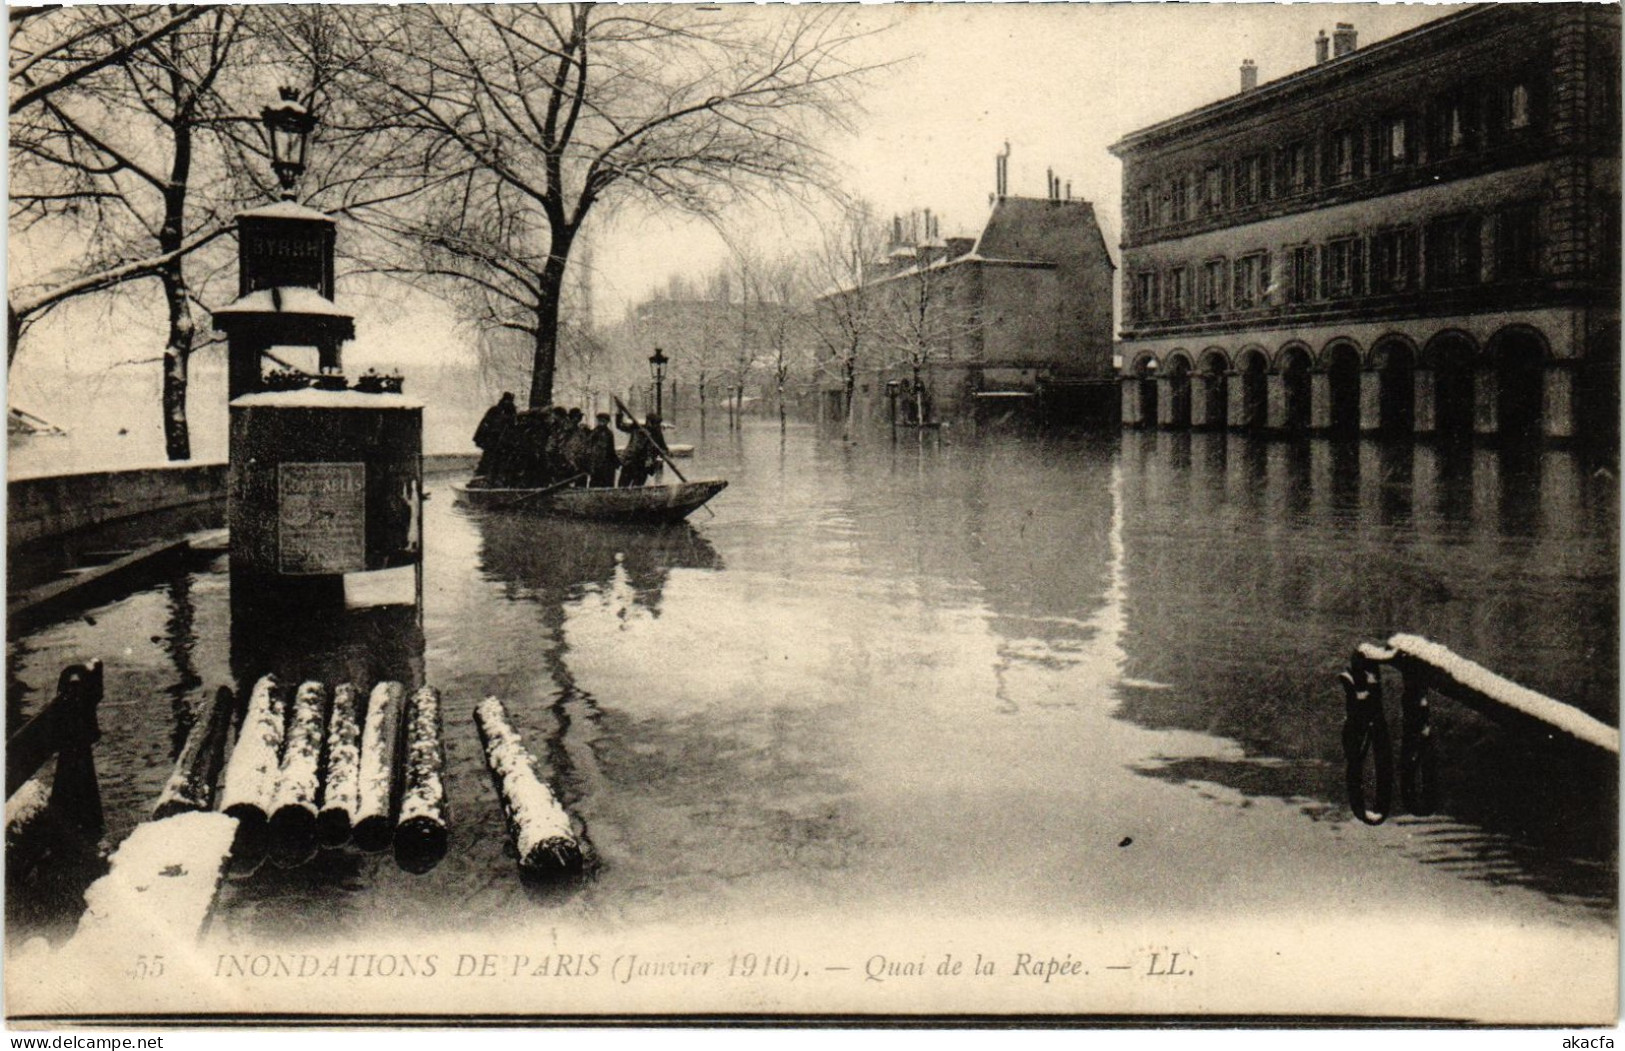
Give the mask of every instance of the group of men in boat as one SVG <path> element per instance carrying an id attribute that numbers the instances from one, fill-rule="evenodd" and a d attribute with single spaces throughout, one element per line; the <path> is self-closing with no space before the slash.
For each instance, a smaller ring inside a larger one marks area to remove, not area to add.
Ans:
<path id="1" fill-rule="evenodd" d="M 504 392 L 500 400 L 485 413 L 474 435 L 474 443 L 482 452 L 472 485 L 491 488 L 542 488 L 550 486 L 638 487 L 661 470 L 668 448 L 658 413 L 650 413 L 641 425 L 616 411 L 614 426 L 630 436 L 626 449 L 617 451 L 610 413 L 597 412 L 595 426 L 586 426 L 582 409 L 551 406 L 540 409 L 516 410 L 513 393 Z"/>

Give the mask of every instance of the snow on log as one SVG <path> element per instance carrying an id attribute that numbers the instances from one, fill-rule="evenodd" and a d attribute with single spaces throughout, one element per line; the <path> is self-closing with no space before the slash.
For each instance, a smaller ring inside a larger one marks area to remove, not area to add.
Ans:
<path id="1" fill-rule="evenodd" d="M 421 874 L 433 869 L 446 854 L 448 836 L 445 811 L 444 754 L 441 738 L 441 708 L 439 691 L 425 685 L 413 693 L 407 725 L 407 745 L 400 812 L 394 835 L 394 847 L 397 864 L 406 871 Z"/>
<path id="2" fill-rule="evenodd" d="M 274 676 L 266 675 L 254 685 L 238 739 L 226 767 L 219 803 L 221 811 L 238 820 L 232 854 L 233 868 L 240 873 L 252 873 L 263 860 L 267 847 L 266 828 L 279 777 L 280 755 L 285 729 L 285 700 L 283 688 Z"/>
<path id="3" fill-rule="evenodd" d="M 569 817 L 546 784 L 537 776 L 534 759 L 523 745 L 500 700 L 489 696 L 476 707 L 475 718 L 487 762 L 509 826 L 522 876 L 540 877 L 578 870 L 583 866 L 583 855 Z"/>
<path id="4" fill-rule="evenodd" d="M 327 717 L 328 691 L 322 683 L 308 680 L 298 688 L 289 718 L 278 784 L 268 825 L 269 851 L 273 861 L 281 867 L 293 867 L 312 860 L 316 852 L 316 823 L 322 753 Z"/>
<path id="5" fill-rule="evenodd" d="M 349 842 L 359 800 L 361 715 L 360 706 L 364 694 L 353 684 L 345 683 L 335 688 L 327 732 L 327 760 L 322 802 L 317 818 L 317 837 L 320 847 L 340 847 Z"/>
<path id="6" fill-rule="evenodd" d="M 39 779 L 31 778 L 20 786 L 5 803 L 5 842 L 6 860 L 9 867 L 18 856 L 17 852 L 22 845 L 39 835 L 45 821 L 50 793 Z"/>
<path id="7" fill-rule="evenodd" d="M 1446 693 L 1460 694 L 1463 690 L 1495 706 L 1537 721 L 1582 742 L 1617 755 L 1619 751 L 1619 731 L 1574 707 L 1517 684 L 1457 654 L 1440 644 L 1419 636 L 1400 634 L 1388 639 L 1388 646 L 1398 655 L 1426 666 L 1434 678 L 1432 685 Z"/>
<path id="8" fill-rule="evenodd" d="M 398 682 L 384 682 L 376 685 L 371 694 L 362 735 L 358 783 L 358 802 L 351 839 L 361 849 L 371 852 L 382 850 L 392 842 L 394 790 L 397 780 L 400 746 L 400 734 L 406 697 L 404 686 Z"/>
<path id="9" fill-rule="evenodd" d="M 170 777 L 154 806 L 153 818 L 160 820 L 178 813 L 210 810 L 213 806 L 216 784 L 223 763 L 230 732 L 231 711 L 235 700 L 231 690 L 223 685 L 195 716 L 193 724 Z"/>
<path id="10" fill-rule="evenodd" d="M 64 949 L 92 956 L 116 952 L 118 959 L 127 959 L 135 947 L 180 946 L 200 936 L 208 919 L 229 859 L 233 856 L 238 820 L 220 813 L 185 812 L 139 825 L 111 856 L 109 871 L 85 891 L 86 908 L 76 933 Z"/>

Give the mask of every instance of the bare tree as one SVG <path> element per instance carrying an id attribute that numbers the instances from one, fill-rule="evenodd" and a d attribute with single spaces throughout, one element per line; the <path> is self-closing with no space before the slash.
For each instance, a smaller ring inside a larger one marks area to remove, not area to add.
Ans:
<path id="1" fill-rule="evenodd" d="M 885 232 L 868 203 L 860 200 L 845 204 L 833 218 L 822 226 L 820 240 L 807 258 L 812 301 L 812 332 L 820 351 L 820 364 L 838 375 L 842 385 L 842 438 L 851 439 L 855 402 L 856 380 L 864 353 L 874 343 L 880 314 L 876 291 L 870 287 L 876 276 L 872 272 L 886 242 Z"/>
<path id="2" fill-rule="evenodd" d="M 217 131 L 242 119 L 223 98 L 219 83 L 245 33 L 241 13 L 234 8 L 185 9 L 174 5 L 163 16 L 121 8 L 76 8 L 72 18 L 37 18 L 13 23 L 13 43 L 24 55 L 13 54 L 11 235 L 38 244 L 78 246 L 55 256 L 45 271 L 15 280 L 8 289 L 8 368 L 26 328 L 66 301 L 152 277 L 158 280 L 167 306 L 168 332 L 163 353 L 162 411 L 167 453 L 172 460 L 191 456 L 186 406 L 189 361 L 198 340 L 186 260 L 193 253 L 232 232 L 235 203 L 235 144 Z"/>
<path id="3" fill-rule="evenodd" d="M 976 272 L 971 268 L 955 266 L 943 259 L 921 259 L 914 265 L 876 283 L 869 291 L 878 296 L 875 306 L 874 342 L 882 368 L 907 367 L 910 371 L 910 416 L 918 423 L 929 423 L 930 409 L 926 381 L 933 366 L 970 358 L 977 354 L 982 326 L 975 291 Z"/>
<path id="4" fill-rule="evenodd" d="M 709 217 L 750 193 L 814 185 L 822 178 L 820 156 L 810 143 L 819 127 L 840 120 L 861 71 L 842 57 L 852 39 L 845 12 L 819 7 L 754 11 L 681 5 L 632 7 L 576 5 L 409 5 L 391 9 L 391 19 L 358 22 L 352 66 L 364 79 L 372 120 L 415 141 L 425 174 L 457 173 L 432 196 L 399 209 L 377 208 L 376 224 L 394 238 L 421 244 L 425 255 L 399 264 L 464 286 L 495 323 L 526 332 L 534 341 L 530 405 L 541 406 L 551 399 L 558 354 L 560 308 L 567 263 L 583 225 L 596 205 L 630 198 Z"/>
<path id="5" fill-rule="evenodd" d="M 805 362 L 807 315 L 804 309 L 808 273 L 798 258 L 785 255 L 764 256 L 746 252 L 740 254 L 740 267 L 743 280 L 743 309 L 748 313 L 755 357 L 749 364 L 766 372 L 773 385 L 775 396 L 775 409 L 782 430 L 786 423 L 785 393 L 789 379 Z"/>

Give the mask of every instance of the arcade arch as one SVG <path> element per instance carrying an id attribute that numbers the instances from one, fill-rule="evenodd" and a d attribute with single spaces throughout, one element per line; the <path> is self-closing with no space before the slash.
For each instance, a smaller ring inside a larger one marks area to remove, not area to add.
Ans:
<path id="1" fill-rule="evenodd" d="M 1268 361 L 1263 351 L 1255 346 L 1243 350 L 1238 354 L 1236 368 L 1240 381 L 1241 404 L 1236 426 L 1244 430 L 1258 430 L 1266 426 L 1267 400 L 1267 379 Z"/>
<path id="2" fill-rule="evenodd" d="M 1177 428 L 1190 428 L 1192 421 L 1192 364 L 1189 356 L 1184 350 L 1175 350 L 1167 360 L 1168 391 L 1169 403 L 1167 421 L 1169 426 Z"/>
<path id="3" fill-rule="evenodd" d="M 1328 411 L 1327 426 L 1330 433 L 1340 436 L 1357 436 L 1360 426 L 1361 351 L 1353 340 L 1341 338 L 1332 341 L 1323 349 L 1321 361 L 1327 377 L 1328 391 Z"/>
<path id="4" fill-rule="evenodd" d="M 1278 354 L 1276 366 L 1283 388 L 1281 428 L 1290 433 L 1300 434 L 1308 431 L 1311 421 L 1311 380 L 1312 358 L 1308 347 L 1301 343 L 1292 343 L 1283 347 Z"/>
<path id="5" fill-rule="evenodd" d="M 1414 428 L 1415 371 L 1417 355 L 1413 345 L 1408 338 L 1395 334 L 1390 334 L 1377 341 L 1371 350 L 1370 365 L 1378 375 L 1378 389 L 1376 429 L 1386 436 L 1410 435 Z"/>
<path id="6" fill-rule="evenodd" d="M 1470 440 L 1474 430 L 1475 409 L 1474 366 L 1479 353 L 1476 343 L 1468 333 L 1452 329 L 1438 333 L 1430 339 L 1423 350 L 1420 366 L 1433 372 L 1433 413 L 1435 433 L 1440 441 L 1455 442 Z"/>

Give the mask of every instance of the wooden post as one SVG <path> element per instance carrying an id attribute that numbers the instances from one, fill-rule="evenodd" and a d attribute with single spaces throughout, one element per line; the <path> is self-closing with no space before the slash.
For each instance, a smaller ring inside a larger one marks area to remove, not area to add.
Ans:
<path id="1" fill-rule="evenodd" d="M 349 842 L 359 802 L 360 768 L 361 703 L 363 695 L 353 684 L 343 683 L 335 689 L 328 727 L 326 774 L 321 807 L 317 817 L 317 838 L 321 847 L 339 847 Z"/>
<path id="2" fill-rule="evenodd" d="M 1392 810 L 1392 751 L 1389 733 L 1382 707 L 1379 665 L 1360 648 L 1352 656 L 1349 670 L 1338 676 L 1345 693 L 1346 713 L 1342 734 L 1342 741 L 1346 762 L 1346 787 L 1352 812 L 1362 822 L 1373 825 L 1382 823 Z M 1365 788 L 1365 768 L 1368 755 L 1373 763 L 1374 793 L 1373 806 L 1367 807 Z"/>
<path id="3" fill-rule="evenodd" d="M 320 768 L 327 717 L 328 692 L 321 682 L 308 681 L 299 686 L 289 718 L 278 782 L 268 826 L 269 848 L 273 861 L 282 868 L 293 867 L 311 860 L 316 854 L 317 799 L 320 788 Z"/>
<path id="4" fill-rule="evenodd" d="M 1409 813 L 1417 815 L 1431 814 L 1437 805 L 1437 757 L 1432 736 L 1426 678 L 1422 670 L 1401 667 L 1403 681 L 1401 701 L 1402 732 L 1400 781 L 1402 802 Z"/>
<path id="5" fill-rule="evenodd" d="M 584 863 L 583 851 L 567 813 L 537 775 L 534 760 L 511 725 L 501 701 L 489 696 L 476 707 L 475 719 L 492 779 L 506 817 L 522 877 L 540 878 L 580 870 Z"/>
<path id="6" fill-rule="evenodd" d="M 154 807 L 153 820 L 160 820 L 178 813 L 212 810 L 217 779 L 224 761 L 225 749 L 229 736 L 234 697 L 230 687 L 221 686 L 197 714 L 171 775 Z"/>
<path id="7" fill-rule="evenodd" d="M 397 779 L 405 690 L 400 682 L 385 682 L 375 685 L 370 697 L 361 743 L 358 795 L 359 799 L 352 831 L 352 841 L 362 850 L 376 852 L 388 846 L 393 839 L 394 795 Z"/>
<path id="8" fill-rule="evenodd" d="M 56 764 L 49 806 L 53 813 L 81 830 L 98 833 L 104 826 L 100 794 L 94 763 L 94 746 L 100 735 L 96 712 L 103 695 L 103 675 L 101 662 L 94 660 L 86 664 L 69 666 L 60 674 L 55 698 L 6 741 L 6 794 L 9 799 L 54 753 Z"/>
<path id="9" fill-rule="evenodd" d="M 448 837 L 445 808 L 444 753 L 441 738 L 440 693 L 432 687 L 423 686 L 412 695 L 407 726 L 407 743 L 400 813 L 394 834 L 394 852 L 399 867 L 419 875 L 433 869 L 446 854 Z"/>
<path id="10" fill-rule="evenodd" d="M 225 771 L 220 800 L 221 811 L 238 819 L 232 851 L 232 868 L 235 875 L 251 874 L 263 862 L 267 848 L 266 828 L 279 777 L 280 753 L 284 737 L 286 709 L 283 687 L 273 675 L 265 675 L 253 687 L 241 730 Z"/>

